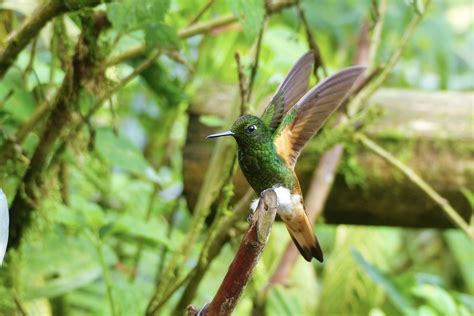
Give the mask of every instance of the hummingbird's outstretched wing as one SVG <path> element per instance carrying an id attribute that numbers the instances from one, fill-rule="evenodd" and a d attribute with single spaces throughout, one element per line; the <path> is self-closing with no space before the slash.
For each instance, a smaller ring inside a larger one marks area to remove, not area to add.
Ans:
<path id="1" fill-rule="evenodd" d="M 289 166 L 294 167 L 301 150 L 310 138 L 320 129 L 327 119 L 337 108 L 341 104 L 356 80 L 366 68 L 359 66 L 352 66 L 344 69 L 325 79 L 305 94 L 288 112 L 283 118 L 281 123 L 278 127 L 274 134 L 274 142 L 277 152 L 286 162 Z"/>
<path id="2" fill-rule="evenodd" d="M 286 77 L 280 85 L 261 117 L 264 123 L 269 126 L 274 130 L 279 126 L 284 116 L 288 111 L 308 90 L 308 84 L 314 61 L 314 54 L 310 51 L 300 58 L 289 72 Z"/>

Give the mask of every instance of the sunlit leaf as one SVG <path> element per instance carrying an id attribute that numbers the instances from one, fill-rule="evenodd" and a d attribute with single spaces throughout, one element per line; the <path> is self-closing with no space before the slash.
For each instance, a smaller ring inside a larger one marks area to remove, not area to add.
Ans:
<path id="1" fill-rule="evenodd" d="M 146 26 L 145 31 L 145 39 L 147 47 L 152 48 L 172 48 L 177 49 L 179 45 L 179 39 L 177 34 L 175 30 L 169 26 L 165 24 L 161 23 L 153 23 Z"/>

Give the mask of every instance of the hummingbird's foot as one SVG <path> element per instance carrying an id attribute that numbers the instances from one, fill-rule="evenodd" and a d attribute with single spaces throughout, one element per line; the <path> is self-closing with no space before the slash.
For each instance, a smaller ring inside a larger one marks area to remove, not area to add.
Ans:
<path id="1" fill-rule="evenodd" d="M 258 206 L 259 202 L 260 199 L 258 198 L 253 200 L 250 207 L 250 211 L 247 218 L 247 222 L 250 223 L 252 222 L 254 213 Z"/>

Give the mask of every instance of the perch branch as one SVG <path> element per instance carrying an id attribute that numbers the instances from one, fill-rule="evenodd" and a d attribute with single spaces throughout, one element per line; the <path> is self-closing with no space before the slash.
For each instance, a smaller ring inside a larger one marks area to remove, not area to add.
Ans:
<path id="1" fill-rule="evenodd" d="M 232 228 L 238 222 L 248 214 L 250 202 L 254 194 L 252 189 L 249 189 L 245 195 L 238 201 L 230 214 L 215 220 L 209 230 L 214 233 L 209 234 L 201 252 L 197 265 L 193 268 L 189 282 L 184 290 L 180 300 L 174 310 L 174 314 L 180 314 L 190 302 L 195 295 L 199 285 L 213 260 L 218 256 L 222 248 L 229 239 L 230 235 L 229 233 Z"/>
<path id="2" fill-rule="evenodd" d="M 267 242 L 276 213 L 277 203 L 277 196 L 273 190 L 267 190 L 263 194 L 255 213 L 253 221 L 249 229 L 243 238 L 233 262 L 231 264 L 225 277 L 212 301 L 201 309 L 191 306 L 187 308 L 188 315 L 230 315 L 234 309 L 246 286 L 249 281 L 253 271 Z"/>
<path id="3" fill-rule="evenodd" d="M 455 225 L 460 228 L 472 239 L 474 239 L 474 231 L 471 231 L 468 225 L 454 208 L 450 204 L 447 200 L 440 195 L 425 181 L 413 170 L 380 146 L 363 134 L 359 133 L 356 135 L 356 139 L 360 141 L 364 146 L 372 151 L 402 172 L 406 177 L 416 185 L 432 199 L 444 212 Z"/>

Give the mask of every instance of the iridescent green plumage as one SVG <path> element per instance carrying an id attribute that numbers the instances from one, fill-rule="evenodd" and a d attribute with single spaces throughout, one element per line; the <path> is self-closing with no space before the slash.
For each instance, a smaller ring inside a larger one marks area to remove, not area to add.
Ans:
<path id="1" fill-rule="evenodd" d="M 291 189 L 295 186 L 295 177 L 293 171 L 277 153 L 273 140 L 273 132 L 260 118 L 250 115 L 246 115 L 239 118 L 233 125 L 231 129 L 238 144 L 238 160 L 241 168 L 249 183 L 255 191 L 258 194 L 276 184 L 280 184 Z M 255 131 L 250 133 L 246 130 L 250 126 L 255 126 Z"/>

